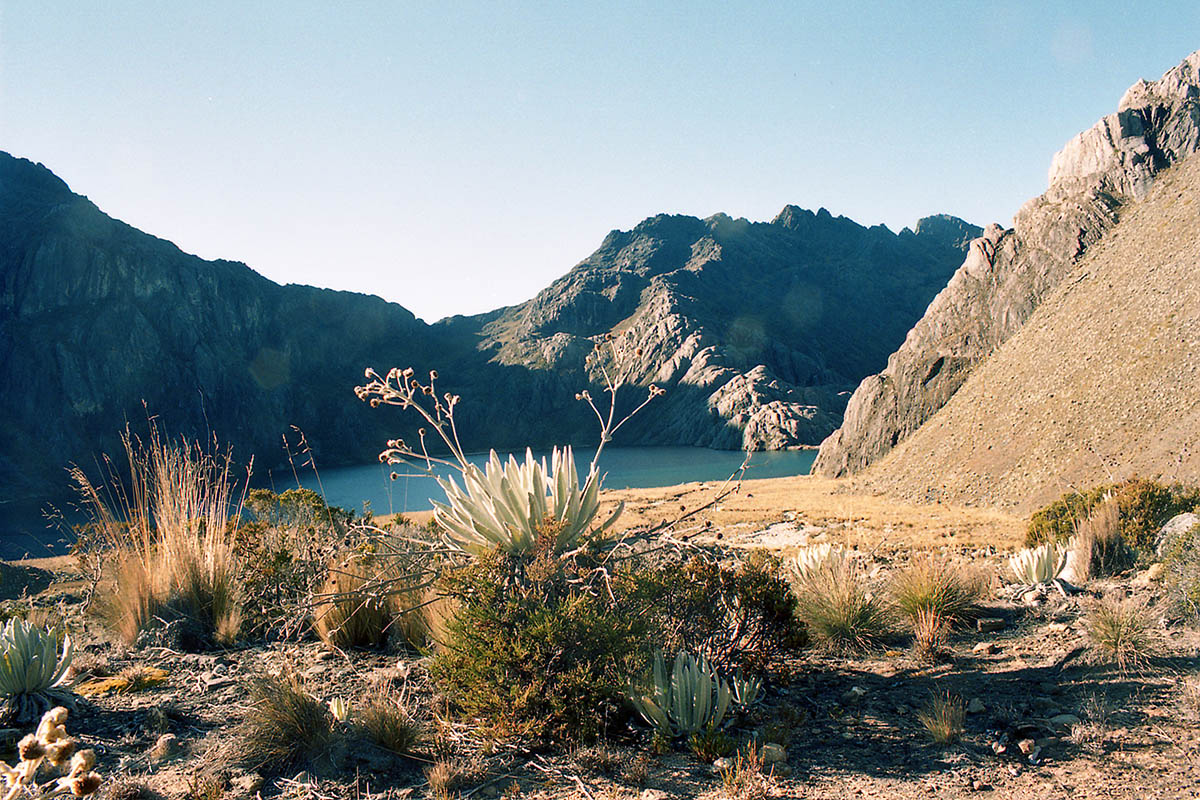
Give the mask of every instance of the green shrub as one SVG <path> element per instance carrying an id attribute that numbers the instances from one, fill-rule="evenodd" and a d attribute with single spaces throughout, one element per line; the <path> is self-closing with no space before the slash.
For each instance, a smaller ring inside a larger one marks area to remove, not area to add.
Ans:
<path id="1" fill-rule="evenodd" d="M 1200 523 L 1187 531 L 1167 542 L 1163 557 L 1166 584 L 1173 603 L 1182 613 L 1191 619 L 1200 618 Z"/>
<path id="2" fill-rule="evenodd" d="M 1200 488 L 1164 484 L 1151 480 L 1134 477 L 1118 484 L 1098 486 L 1084 493 L 1070 492 L 1033 514 L 1026 532 L 1026 547 L 1033 547 L 1045 542 L 1064 543 L 1075 533 L 1080 524 L 1109 496 L 1116 503 L 1120 519 L 1120 530 L 1125 542 L 1138 551 L 1148 552 L 1153 549 L 1158 532 L 1167 521 L 1177 514 L 1192 510 L 1200 504 Z"/>
<path id="3" fill-rule="evenodd" d="M 761 672 L 784 651 L 800 644 L 803 635 L 795 616 L 796 598 L 782 573 L 780 560 L 762 551 L 752 551 L 737 565 L 725 566 L 710 557 L 696 556 L 683 563 L 673 563 L 657 568 L 644 564 L 637 567 L 636 577 L 639 599 L 652 620 L 656 646 L 667 652 L 689 651 L 703 656 L 725 671 L 742 667 Z"/>
<path id="4" fill-rule="evenodd" d="M 596 738 L 625 716 L 624 697 L 629 676 L 639 671 L 648 650 L 647 623 L 630 602 L 629 582 L 618 574 L 607 580 L 575 559 L 561 559 L 553 554 L 554 531 L 550 530 L 532 560 L 496 551 L 482 555 L 444 579 L 443 591 L 458 603 L 447 625 L 444 644 L 429 666 L 434 683 L 460 713 L 480 720 L 498 736 L 526 738 L 545 743 L 573 743 Z"/>

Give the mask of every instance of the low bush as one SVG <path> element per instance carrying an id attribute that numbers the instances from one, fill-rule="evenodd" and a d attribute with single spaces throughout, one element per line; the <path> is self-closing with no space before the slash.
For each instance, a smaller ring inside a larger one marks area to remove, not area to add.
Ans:
<path id="1" fill-rule="evenodd" d="M 864 651 L 882 642 L 890 632 L 890 617 L 885 605 L 869 590 L 861 568 L 854 559 L 829 561 L 797 578 L 795 588 L 797 618 L 804 624 L 810 637 L 827 648 L 838 651 Z"/>
<path id="2" fill-rule="evenodd" d="M 1120 519 L 1120 529 L 1126 543 L 1141 552 L 1152 552 L 1159 529 L 1173 516 L 1196 508 L 1200 503 L 1200 488 L 1175 484 L 1169 485 L 1146 479 L 1134 477 L 1118 484 L 1098 486 L 1085 492 L 1069 492 L 1033 514 L 1026 532 L 1026 545 L 1030 547 L 1046 542 L 1063 543 L 1073 535 L 1081 521 L 1087 518 L 1099 504 L 1110 498 L 1116 503 Z"/>
<path id="3" fill-rule="evenodd" d="M 781 561 L 763 551 L 753 551 L 735 565 L 723 565 L 715 557 L 697 555 L 683 562 L 670 563 L 658 568 L 645 564 L 635 565 L 638 603 L 645 608 L 652 622 L 655 647 L 670 653 L 686 650 L 703 656 L 726 671 L 741 667 L 762 673 L 783 651 L 799 644 L 803 638 L 796 619 L 796 598 L 783 575 Z"/>
<path id="4" fill-rule="evenodd" d="M 1165 580 L 1172 602 L 1185 616 L 1194 620 L 1200 617 L 1200 524 L 1166 542 L 1163 558 Z"/>
<path id="5" fill-rule="evenodd" d="M 496 551 L 478 556 L 470 564 L 446 576 L 441 590 L 458 604 L 447 625 L 444 645 L 430 663 L 430 674 L 436 686 L 461 713 L 481 719 L 495 735 L 521 737 L 541 742 L 570 744 L 594 739 L 625 717 L 625 692 L 629 676 L 639 672 L 648 650 L 648 625 L 643 615 L 635 613 L 628 580 L 618 574 L 607 580 L 579 557 L 565 558 L 554 555 L 554 522 L 544 524 L 545 540 L 531 560 Z"/>
<path id="6" fill-rule="evenodd" d="M 908 566 L 895 572 L 889 583 L 889 596 L 901 613 L 915 622 L 919 613 L 926 612 L 951 625 L 964 623 L 977 614 L 977 604 L 985 590 L 985 580 L 982 574 L 968 567 L 929 555 L 914 557 Z"/>

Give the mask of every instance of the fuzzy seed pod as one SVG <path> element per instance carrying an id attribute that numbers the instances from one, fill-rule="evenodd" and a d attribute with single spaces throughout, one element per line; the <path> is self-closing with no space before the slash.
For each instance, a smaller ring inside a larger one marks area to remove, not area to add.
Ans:
<path id="1" fill-rule="evenodd" d="M 70 775 L 77 776 L 88 772 L 95 766 L 96 760 L 96 755 L 94 750 L 90 749 L 85 749 L 75 753 L 70 762 Z"/>
<path id="2" fill-rule="evenodd" d="M 46 748 L 35 734 L 29 734 L 20 740 L 18 747 L 18 751 L 20 758 L 24 761 L 35 761 L 43 758 L 46 754 Z"/>
<path id="3" fill-rule="evenodd" d="M 65 762 L 72 757 L 75 752 L 77 744 L 75 740 L 68 737 L 55 742 L 45 748 L 45 754 L 48 761 L 55 766 L 60 766 Z"/>
<path id="4" fill-rule="evenodd" d="M 91 772 L 77 776 L 71 779 L 70 786 L 73 795 L 79 797 L 88 796 L 94 794 L 99 788 L 101 784 L 101 777 L 96 773 Z"/>

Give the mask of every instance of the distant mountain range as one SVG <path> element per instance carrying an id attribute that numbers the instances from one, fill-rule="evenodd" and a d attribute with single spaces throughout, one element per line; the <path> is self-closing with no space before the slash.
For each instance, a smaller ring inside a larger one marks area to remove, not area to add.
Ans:
<path id="1" fill-rule="evenodd" d="M 41 165 L 0 153 L 0 438 L 0 498 L 52 494 L 64 487 L 63 467 L 115 452 L 125 423 L 144 428 L 147 414 L 168 434 L 230 444 L 240 458 L 270 465 L 283 459 L 282 437 L 302 429 L 320 465 L 370 461 L 388 438 L 411 433 L 416 421 L 392 409 L 370 410 L 352 395 L 365 367 L 439 369 L 445 389 L 463 395 L 458 417 L 467 448 L 595 442 L 595 420 L 573 395 L 599 383 L 583 362 L 596 340 L 617 335 L 630 388 L 619 403 L 633 403 L 653 381 L 667 390 L 616 443 L 775 448 L 817 444 L 839 426 L 849 390 L 881 367 L 950 276 L 980 229 L 952 217 L 929 217 L 898 233 L 788 206 L 770 224 L 716 217 L 656 216 L 627 232 L 612 231 L 598 250 L 526 304 L 427 325 L 400 306 L 372 296 L 273 283 L 237 261 L 206 261 L 109 217 Z"/>

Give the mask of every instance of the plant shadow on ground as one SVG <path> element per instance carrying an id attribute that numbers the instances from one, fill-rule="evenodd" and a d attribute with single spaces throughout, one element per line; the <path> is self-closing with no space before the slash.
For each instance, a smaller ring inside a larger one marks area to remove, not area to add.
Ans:
<path id="1" fill-rule="evenodd" d="M 1029 764 L 1015 745 L 1020 737 L 1048 741 L 1042 759 L 1064 762 L 1085 755 L 1085 749 L 1072 740 L 1070 727 L 1050 724 L 1051 716 L 1068 713 L 1084 718 L 1087 699 L 1100 696 L 1113 710 L 1106 725 L 1132 727 L 1146 723 L 1145 706 L 1173 704 L 1170 675 L 1197 673 L 1200 659 L 1193 657 L 1165 657 L 1154 659 L 1145 670 L 1123 674 L 1108 665 L 1084 663 L 1080 647 L 1047 665 L 1007 668 L 976 655 L 960 655 L 936 666 L 919 666 L 899 656 L 895 667 L 881 670 L 864 661 L 848 661 L 841 666 L 807 661 L 778 702 L 798 704 L 810 717 L 794 735 L 788 758 L 796 781 L 816 776 L 836 777 L 857 774 L 906 780 L 969 765 Z M 937 693 L 950 692 L 964 699 L 979 698 L 985 703 L 985 711 L 967 715 L 960 740 L 949 746 L 935 745 L 917 719 L 917 712 Z M 1007 733 L 1007 751 L 998 755 L 991 746 Z M 854 686 L 865 690 L 860 699 L 847 702 L 847 694 Z"/>

